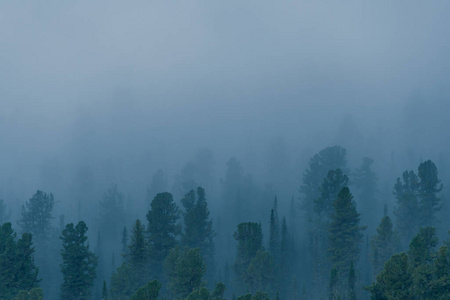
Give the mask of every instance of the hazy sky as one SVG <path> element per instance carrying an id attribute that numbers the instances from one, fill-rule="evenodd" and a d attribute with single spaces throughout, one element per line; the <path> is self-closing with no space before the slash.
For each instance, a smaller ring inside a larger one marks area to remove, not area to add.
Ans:
<path id="1" fill-rule="evenodd" d="M 74 164 L 84 160 L 111 159 L 131 155 L 140 162 L 164 152 L 168 156 L 151 158 L 155 166 L 175 159 L 181 162 L 192 156 L 196 149 L 207 146 L 228 157 L 245 148 L 258 149 L 258 145 L 278 136 L 284 136 L 290 144 L 306 147 L 315 152 L 339 134 L 338 124 L 347 116 L 352 117 L 366 138 L 389 131 L 389 122 L 400 133 L 405 103 L 419 94 L 423 102 L 438 101 L 427 120 L 444 120 L 442 108 L 448 108 L 450 64 L 449 22 L 450 2 L 446 1 L 112 1 L 50 1 L 1 1 L 0 6 L 0 141 L 3 156 L 0 160 L 3 175 L 38 169 L 44 159 L 55 156 Z"/>

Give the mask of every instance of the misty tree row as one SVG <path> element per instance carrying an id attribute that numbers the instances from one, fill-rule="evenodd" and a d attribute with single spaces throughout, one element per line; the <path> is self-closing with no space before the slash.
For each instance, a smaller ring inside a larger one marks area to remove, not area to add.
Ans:
<path id="1" fill-rule="evenodd" d="M 9 223 L 5 223 L 0 254 L 3 272 L 14 275 L 27 262 L 30 278 L 24 286 L 8 274 L 11 283 L 1 285 L 0 295 L 7 290 L 8 299 L 30 295 L 52 299 L 78 297 L 72 299 L 157 299 L 220 299 L 224 298 L 259 299 L 423 299 L 447 298 L 448 293 L 449 255 L 446 243 L 436 251 L 439 235 L 446 231 L 438 220 L 444 206 L 439 195 L 443 189 L 436 166 L 430 159 L 420 163 L 416 172 L 407 170 L 392 184 L 395 203 L 392 219 L 388 211 L 386 195 L 379 192 L 376 176 L 372 169 L 373 160 L 365 157 L 360 167 L 353 172 L 348 169 L 345 148 L 336 146 L 323 149 L 311 158 L 300 185 L 298 199 L 277 199 L 268 189 L 260 190 L 251 179 L 245 177 L 237 159 L 229 160 L 223 184 L 223 199 L 214 222 L 210 216 L 205 190 L 200 187 L 194 188 L 196 181 L 184 179 L 178 186 L 190 190 L 177 200 L 170 192 L 160 192 L 165 185 L 162 170 L 156 173 L 148 193 L 148 204 L 139 210 L 145 213 L 146 223 L 139 218 L 134 219 L 129 235 L 126 225 L 130 220 L 122 193 L 113 185 L 105 192 L 100 204 L 100 215 L 93 221 L 98 227 L 94 252 L 89 249 L 86 222 L 65 224 L 65 218 L 61 214 L 58 227 L 54 226 L 52 213 L 55 203 L 53 195 L 38 191 L 23 207 L 19 225 L 22 238 L 17 239 Z M 12 216 L 2 200 L 0 206 L 0 220 L 3 224 Z M 85 259 L 82 263 L 69 264 L 71 255 Z M 258 200 L 261 194 L 271 202 L 270 207 Z M 77 278 L 78 286 L 73 286 L 68 278 Z M 20 251 L 28 253 L 28 258 L 19 255 Z M 40 268 L 38 274 L 33 262 Z M 280 212 L 287 214 L 280 218 Z"/>

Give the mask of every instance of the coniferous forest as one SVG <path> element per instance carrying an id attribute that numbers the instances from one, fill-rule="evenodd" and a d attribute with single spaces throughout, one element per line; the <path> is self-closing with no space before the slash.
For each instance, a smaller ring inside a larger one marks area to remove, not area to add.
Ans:
<path id="1" fill-rule="evenodd" d="M 450 6 L 448 1 L 308 1 L 144 1 L 140 0 L 12 1 L 0 1 L 0 300 L 399 300 L 450 300 L 450 39 Z"/>

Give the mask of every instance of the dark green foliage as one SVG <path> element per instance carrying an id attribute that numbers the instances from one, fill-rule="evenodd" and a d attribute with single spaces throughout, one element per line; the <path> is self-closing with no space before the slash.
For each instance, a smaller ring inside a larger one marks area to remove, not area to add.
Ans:
<path id="1" fill-rule="evenodd" d="M 28 233 L 24 233 L 20 239 L 16 240 L 16 234 L 13 230 L 10 223 L 4 223 L 0 228 L 0 299 L 4 299 L 6 300 L 13 299 L 18 294 L 20 290 L 24 290 L 28 291 L 36 287 L 39 281 L 37 278 L 38 271 L 34 264 L 33 253 L 34 255 L 34 248 L 32 245 L 32 235 Z"/>
<path id="2" fill-rule="evenodd" d="M 303 176 L 303 182 L 299 192 L 303 195 L 303 199 L 302 208 L 306 211 L 308 215 L 312 214 L 314 201 L 319 198 L 320 194 L 319 186 L 322 182 L 323 178 L 325 178 L 329 170 L 342 169 L 346 174 L 346 167 L 347 163 L 346 158 L 346 150 L 339 146 L 335 146 L 331 147 L 328 147 L 322 150 L 311 158 L 309 162 L 309 166 L 306 170 Z"/>
<path id="3" fill-rule="evenodd" d="M 252 295 L 250 294 L 246 294 L 241 296 L 240 296 L 235 300 L 250 300 L 252 299 Z"/>
<path id="4" fill-rule="evenodd" d="M 434 228 L 430 227 L 421 228 L 419 233 L 414 237 L 410 244 L 408 254 L 402 253 L 393 255 L 386 263 L 383 271 L 378 275 L 375 283 L 368 288 L 372 295 L 372 299 L 450 299 L 450 275 L 449 252 L 446 246 L 442 246 L 438 251 L 434 250 L 438 243 Z"/>
<path id="5" fill-rule="evenodd" d="M 215 289 L 211 294 L 206 287 L 202 287 L 199 289 L 197 289 L 189 294 L 186 298 L 186 300 L 225 300 L 223 297 L 225 290 L 225 285 L 220 282 L 215 285 Z"/>
<path id="6" fill-rule="evenodd" d="M 203 285 L 202 278 L 206 270 L 206 265 L 201 256 L 198 248 L 190 249 L 186 248 L 182 249 L 176 247 L 171 250 L 164 263 L 165 274 L 168 279 L 168 289 L 175 300 L 176 299 L 183 299 L 188 296 L 191 292 L 199 289 Z"/>
<path id="7" fill-rule="evenodd" d="M 337 269 L 338 273 L 348 274 L 351 262 L 358 261 L 359 251 L 359 244 L 363 236 L 361 232 L 365 228 L 360 226 L 360 215 L 357 211 L 353 198 L 348 188 L 344 187 L 339 193 L 337 198 L 333 203 L 334 212 L 332 213 L 330 226 L 329 229 L 329 248 L 328 250 L 333 267 Z"/>
<path id="8" fill-rule="evenodd" d="M 144 235 L 145 230 L 139 219 L 137 219 L 133 228 L 131 236 L 131 240 L 130 244 L 128 248 L 128 253 L 129 251 L 128 257 L 131 264 L 136 266 L 143 265 L 147 262 L 149 255 L 148 250 L 148 246 L 146 241 Z"/>
<path id="9" fill-rule="evenodd" d="M 91 295 L 91 290 L 94 284 L 94 280 L 96 277 L 96 272 L 97 258 L 94 253 L 90 252 L 86 234 L 88 229 L 86 225 L 82 220 L 75 227 L 73 223 L 67 224 L 61 235 L 62 245 L 61 255 L 63 261 L 61 265 L 61 271 L 63 275 L 63 282 L 61 288 L 61 298 L 69 300 L 73 299 L 75 300 L 90 299 Z"/>
<path id="10" fill-rule="evenodd" d="M 394 254 L 386 263 L 384 269 L 377 277 L 376 281 L 369 289 L 372 295 L 371 298 L 376 300 L 393 299 L 405 300 L 412 299 L 411 289 L 412 283 L 412 275 L 408 263 L 408 257 L 404 252 L 399 254 Z"/>
<path id="11" fill-rule="evenodd" d="M 398 243 L 398 238 L 396 233 L 393 229 L 393 225 L 391 220 L 389 216 L 384 216 L 377 228 L 377 234 L 371 237 L 370 243 L 372 251 L 372 257 L 373 271 L 374 275 L 378 275 L 381 271 L 385 263 L 396 251 L 399 248 Z"/>
<path id="12" fill-rule="evenodd" d="M 341 169 L 337 169 L 328 171 L 327 176 L 323 180 L 319 189 L 320 191 L 320 197 L 314 200 L 314 210 L 317 215 L 321 218 L 329 219 L 333 211 L 333 208 L 332 204 L 336 199 L 339 192 L 342 188 L 348 185 L 349 178 L 343 173 Z"/>
<path id="13" fill-rule="evenodd" d="M 50 224 L 52 217 L 52 213 L 53 207 L 55 202 L 52 194 L 47 194 L 43 192 L 38 190 L 32 197 L 30 200 L 25 203 L 22 207 L 22 217 L 19 221 L 23 232 L 27 232 L 32 233 L 36 240 L 43 241 L 41 240 L 47 239 L 50 233 Z"/>
<path id="14" fill-rule="evenodd" d="M 226 288 L 225 284 L 224 284 L 221 282 L 220 282 L 215 285 L 215 288 L 211 295 L 211 300 L 223 300 L 223 298 Z"/>
<path id="15" fill-rule="evenodd" d="M 158 296 L 159 292 L 161 288 L 161 283 L 157 280 L 154 280 L 150 281 L 144 286 L 138 289 L 135 294 L 133 294 L 130 298 L 130 300 L 156 300 Z"/>
<path id="16" fill-rule="evenodd" d="M 249 222 L 247 223 L 242 223 L 238 225 L 237 229 L 234 233 L 234 237 L 238 243 L 237 247 L 236 258 L 233 268 L 237 277 L 238 284 L 242 285 L 248 268 L 252 259 L 256 256 L 257 252 L 262 249 L 262 234 L 261 225 L 257 223 Z M 242 289 L 246 289 L 243 286 Z"/>
<path id="17" fill-rule="evenodd" d="M 34 288 L 30 290 L 21 290 L 14 299 L 15 300 L 44 300 L 44 296 L 43 291 L 41 288 Z"/>
<path id="18" fill-rule="evenodd" d="M 420 228 L 419 232 L 412 240 L 409 247 L 408 256 L 413 267 L 416 268 L 420 265 L 428 264 L 432 262 L 433 254 L 434 250 L 438 243 L 438 239 L 435 233 L 435 228 L 431 227 L 424 228 Z"/>
<path id="19" fill-rule="evenodd" d="M 441 199 L 436 196 L 442 190 L 443 186 L 438 178 L 438 173 L 436 165 L 430 160 L 427 160 L 419 165 L 418 172 L 418 176 L 420 180 L 419 185 L 420 213 L 421 221 L 423 226 L 431 226 L 435 225 L 436 221 L 435 217 L 435 213 L 439 211 L 443 207 L 440 205 Z"/>
<path id="20" fill-rule="evenodd" d="M 270 252 L 258 250 L 254 258 L 252 258 L 243 278 L 246 286 L 246 291 L 253 293 L 257 291 L 273 292 L 274 288 L 275 278 L 274 269 L 275 267 L 273 258 Z"/>
<path id="21" fill-rule="evenodd" d="M 405 171 L 402 176 L 402 180 L 397 178 L 394 188 L 394 193 L 397 203 L 394 213 L 396 217 L 396 227 L 399 233 L 401 240 L 405 246 L 417 232 L 419 227 L 418 221 L 419 219 L 419 205 L 417 197 L 417 194 L 419 186 L 418 178 L 414 171 Z"/>
<path id="22" fill-rule="evenodd" d="M 256 292 L 252 297 L 251 300 L 271 300 L 268 294 L 264 292 L 260 291 Z"/>
<path id="23" fill-rule="evenodd" d="M 197 200 L 194 189 L 187 193 L 181 201 L 185 210 L 184 214 L 184 223 L 185 225 L 184 230 L 185 232 L 182 239 L 183 245 L 190 248 L 199 248 L 202 254 L 203 255 L 212 256 L 213 244 L 212 240 L 214 235 L 214 232 L 212 228 L 212 221 L 209 217 L 209 212 L 205 196 L 205 192 L 203 188 L 199 187 L 197 189 Z"/>
<path id="24" fill-rule="evenodd" d="M 162 275 L 162 265 L 164 260 L 169 253 L 169 252 L 177 243 L 177 238 L 181 233 L 181 226 L 177 223 L 180 215 L 177 205 L 174 203 L 172 195 L 166 192 L 157 194 L 151 203 L 151 207 L 146 216 L 148 221 L 148 225 L 147 229 L 150 255 L 152 262 L 153 271 L 155 275 Z"/>
<path id="25" fill-rule="evenodd" d="M 111 299 L 125 299 L 131 296 L 140 287 L 146 284 L 151 278 L 151 271 L 148 244 L 144 235 L 145 233 L 144 228 L 139 219 L 137 219 L 131 233 L 131 240 L 129 244 L 125 261 L 121 265 L 112 276 L 111 281 Z"/>

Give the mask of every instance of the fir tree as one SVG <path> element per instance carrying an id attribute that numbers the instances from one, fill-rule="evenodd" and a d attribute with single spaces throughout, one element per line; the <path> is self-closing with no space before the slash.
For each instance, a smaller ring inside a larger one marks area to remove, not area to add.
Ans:
<path id="1" fill-rule="evenodd" d="M 37 287 L 39 280 L 37 279 L 38 271 L 34 264 L 34 248 L 32 245 L 32 235 L 28 233 L 24 233 L 20 239 L 16 240 L 16 234 L 13 230 L 10 223 L 5 223 L 0 226 L 0 299 L 13 299 L 22 290 L 28 291 Z"/>
<path id="2" fill-rule="evenodd" d="M 372 251 L 372 255 L 373 272 L 375 276 L 379 274 L 383 268 L 386 261 L 395 253 L 398 248 L 398 242 L 397 233 L 393 229 L 393 225 L 391 220 L 389 216 L 386 216 L 381 219 L 381 221 L 377 229 L 377 234 L 373 236 L 370 241 Z"/>
<path id="3" fill-rule="evenodd" d="M 22 207 L 22 217 L 19 221 L 23 232 L 27 232 L 32 233 L 35 238 L 39 241 L 45 240 L 49 237 L 50 233 L 50 224 L 52 217 L 52 213 L 53 207 L 55 202 L 52 194 L 47 194 L 43 192 L 38 190 L 32 197 L 30 200 L 25 203 Z"/>
<path id="4" fill-rule="evenodd" d="M 91 291 L 96 277 L 96 271 L 97 259 L 94 253 L 90 252 L 86 234 L 88 229 L 86 225 L 82 220 L 75 227 L 73 223 L 67 224 L 61 235 L 62 245 L 61 255 L 63 260 L 61 267 L 61 271 L 63 274 L 63 282 L 61 288 L 61 298 L 70 300 L 72 299 L 77 300 L 90 299 L 91 295 Z"/>
<path id="5" fill-rule="evenodd" d="M 420 212 L 421 222 L 423 226 L 431 226 L 435 225 L 436 221 L 435 213 L 436 213 L 443 207 L 440 205 L 441 199 L 436 195 L 441 191 L 443 187 L 438 178 L 438 173 L 436 165 L 430 160 L 427 160 L 419 165 L 418 172 L 418 176 L 420 180 L 418 189 L 420 202 Z"/>
<path id="6" fill-rule="evenodd" d="M 407 245 L 411 239 L 417 232 L 419 228 L 418 219 L 419 221 L 419 204 L 417 199 L 417 195 L 419 186 L 418 178 L 414 171 L 404 171 L 401 179 L 397 178 L 394 188 L 394 194 L 396 198 L 396 207 L 393 214 L 396 216 L 396 227 L 399 233 L 399 236 L 402 242 L 403 246 Z"/>
<path id="7" fill-rule="evenodd" d="M 184 216 L 185 232 L 182 239 L 184 246 L 191 248 L 199 248 L 203 256 L 212 257 L 213 244 L 212 240 L 215 234 L 212 228 L 212 221 L 209 217 L 209 211 L 207 205 L 204 188 L 198 187 L 197 190 L 197 198 L 193 189 L 187 194 L 184 197 L 181 201 L 185 210 L 183 214 Z"/>
<path id="8" fill-rule="evenodd" d="M 177 238 L 181 233 L 181 226 L 177 223 L 180 215 L 177 205 L 174 203 L 172 195 L 166 192 L 157 194 L 151 203 L 151 207 L 146 216 L 148 221 L 148 225 L 147 229 L 150 255 L 152 261 L 153 271 L 155 275 L 161 275 L 163 262 L 169 252 L 177 243 Z"/>
<path id="9" fill-rule="evenodd" d="M 257 223 L 247 222 L 249 223 L 242 223 L 237 226 L 237 229 L 234 233 L 234 237 L 238 243 L 235 262 L 233 268 L 237 277 L 237 283 L 243 291 L 246 288 L 243 285 L 247 271 L 251 261 L 256 255 L 258 251 L 262 249 L 262 234 L 261 225 Z"/>
<path id="10" fill-rule="evenodd" d="M 361 232 L 366 228 L 360 226 L 360 214 L 357 212 L 355 203 L 351 194 L 348 188 L 344 187 L 339 193 L 337 198 L 333 203 L 334 211 L 332 215 L 329 230 L 329 247 L 328 251 L 332 263 L 332 267 L 335 268 L 341 278 L 346 278 L 350 270 L 351 262 L 358 261 L 359 253 L 359 245 L 363 236 Z M 343 284 L 338 285 L 343 287 Z"/>
<path id="11" fill-rule="evenodd" d="M 204 283 L 201 279 L 206 271 L 206 265 L 201 256 L 198 248 L 190 249 L 186 248 L 182 249 L 176 247 L 171 250 L 164 263 L 165 272 L 168 279 L 168 288 L 174 299 L 185 299 L 192 291 L 199 290 Z"/>

